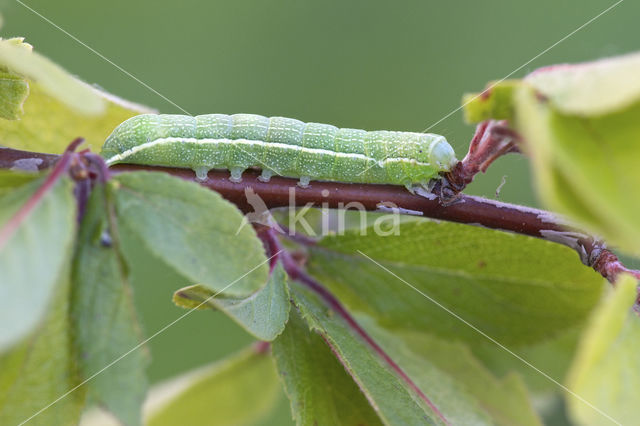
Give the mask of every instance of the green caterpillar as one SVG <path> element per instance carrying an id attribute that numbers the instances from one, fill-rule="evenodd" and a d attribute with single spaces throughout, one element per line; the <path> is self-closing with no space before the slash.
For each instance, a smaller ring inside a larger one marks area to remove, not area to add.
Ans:
<path id="1" fill-rule="evenodd" d="M 195 116 L 143 114 L 131 118 L 119 125 L 107 139 L 101 153 L 108 165 L 123 163 L 190 168 L 194 170 L 198 179 L 205 180 L 210 169 L 229 169 L 233 182 L 239 182 L 244 171 L 251 166 L 262 170 L 260 180 L 267 181 L 274 175 L 298 178 L 301 186 L 308 186 L 311 180 L 323 180 L 356 183 L 373 183 L 405 185 L 409 190 L 416 184 L 426 186 L 439 172 L 448 171 L 457 162 L 453 149 L 442 135 L 389 131 L 369 131 L 334 127 L 326 124 L 306 123 L 291 118 L 273 117 L 269 118 L 250 114 L 212 114 Z"/>

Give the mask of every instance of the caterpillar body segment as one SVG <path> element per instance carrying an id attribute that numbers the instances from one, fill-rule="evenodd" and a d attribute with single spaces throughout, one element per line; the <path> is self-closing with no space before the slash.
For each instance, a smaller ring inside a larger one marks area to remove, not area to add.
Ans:
<path id="1" fill-rule="evenodd" d="M 299 178 L 302 186 L 313 180 L 322 180 L 361 183 L 397 184 L 410 187 L 416 184 L 425 185 L 440 172 L 448 171 L 457 162 L 453 149 L 442 135 L 392 131 L 368 131 L 337 127 L 325 124 L 302 122 L 294 119 L 279 117 L 266 117 L 250 114 L 211 114 L 196 116 L 143 114 L 129 119 L 117 127 L 104 143 L 101 154 L 109 165 L 123 163 L 189 168 L 194 170 L 200 179 L 204 179 L 209 169 L 229 169 L 232 181 L 239 181 L 244 170 L 253 166 L 262 170 L 261 180 L 268 181 L 272 175 Z"/>

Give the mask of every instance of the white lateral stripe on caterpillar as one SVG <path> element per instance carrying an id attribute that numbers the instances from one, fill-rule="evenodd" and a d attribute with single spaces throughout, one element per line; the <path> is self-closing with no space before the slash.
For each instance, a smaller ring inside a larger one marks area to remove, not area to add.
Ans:
<path id="1" fill-rule="evenodd" d="M 310 154 L 316 154 L 333 155 L 342 158 L 356 159 L 374 162 L 383 167 L 389 163 L 405 163 L 420 166 L 430 166 L 430 163 L 421 162 L 411 158 L 398 157 L 379 160 L 362 154 L 338 152 L 330 150 L 315 148 L 308 148 L 300 146 L 294 146 L 289 144 L 242 139 L 206 139 L 175 137 L 161 138 L 138 145 L 131 148 L 106 160 L 106 164 L 110 165 L 116 162 L 125 161 L 127 157 L 131 156 L 140 151 L 154 146 L 180 142 L 204 144 L 232 143 L 247 146 L 274 147 L 285 149 L 291 149 Z"/>

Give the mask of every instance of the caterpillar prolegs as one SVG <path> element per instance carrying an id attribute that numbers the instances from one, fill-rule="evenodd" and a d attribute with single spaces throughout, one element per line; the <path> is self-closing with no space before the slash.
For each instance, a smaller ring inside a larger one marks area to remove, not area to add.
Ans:
<path id="1" fill-rule="evenodd" d="M 307 186 L 312 179 L 356 183 L 375 183 L 404 185 L 411 190 L 412 185 L 425 185 L 440 172 L 447 171 L 457 162 L 454 151 L 442 135 L 392 131 L 369 131 L 337 127 L 325 124 L 302 122 L 294 119 L 279 117 L 266 117 L 250 114 L 210 114 L 197 116 L 144 114 L 130 118 L 118 126 L 104 143 L 101 154 L 109 165 L 123 163 L 189 168 L 194 170 L 199 179 L 206 179 L 209 169 L 228 169 L 234 182 L 240 181 L 243 172 L 250 167 L 262 169 L 261 180 L 268 181 L 272 175 L 299 178 L 301 186 Z"/>

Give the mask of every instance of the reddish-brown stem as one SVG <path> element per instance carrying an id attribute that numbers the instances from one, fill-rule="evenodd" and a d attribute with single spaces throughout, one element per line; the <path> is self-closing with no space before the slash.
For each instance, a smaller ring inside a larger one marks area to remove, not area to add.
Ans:
<path id="1" fill-rule="evenodd" d="M 545 239 L 570 246 L 578 252 L 582 261 L 613 282 L 619 272 L 629 272 L 637 276 L 639 272 L 624 268 L 613 254 L 604 248 L 602 243 L 577 230 L 571 228 L 567 221 L 547 211 L 461 194 L 457 195 L 455 202 L 445 206 L 435 194 L 414 195 L 399 185 L 354 184 L 334 182 L 312 182 L 308 188 L 298 188 L 296 179 L 273 176 L 269 182 L 263 182 L 258 179 L 260 172 L 256 170 L 247 170 L 243 175 L 243 182 L 237 183 L 229 181 L 229 171 L 211 170 L 206 181 L 198 183 L 219 193 L 246 213 L 253 212 L 252 206 L 248 203 L 245 190 L 250 187 L 269 209 L 281 207 L 295 207 L 340 208 L 352 202 L 358 202 L 365 210 L 374 211 L 381 209 L 384 205 L 395 205 L 400 213 L 481 226 Z M 159 171 L 190 181 L 196 181 L 194 173 L 186 169 L 131 165 L 115 165 L 108 170 L 113 174 L 132 171 Z M 1 157 L 8 153 L 13 160 L 24 158 L 39 158 L 40 154 L 5 149 L 0 151 L 0 166 L 4 164 Z"/>
<path id="2" fill-rule="evenodd" d="M 74 190 L 74 195 L 77 201 L 77 222 L 80 223 L 86 211 L 86 208 L 91 190 L 91 181 L 88 179 L 82 179 L 77 181 Z"/>
<path id="3" fill-rule="evenodd" d="M 571 229 L 566 221 L 546 211 L 463 194 L 459 194 L 455 203 L 444 206 L 434 194 L 428 197 L 411 194 L 403 187 L 392 185 L 356 184 L 332 182 L 312 182 L 308 188 L 297 187 L 297 180 L 273 176 L 269 182 L 263 182 L 258 179 L 260 172 L 255 170 L 249 170 L 244 173 L 242 182 L 236 183 L 229 181 L 229 172 L 220 170 L 209 171 L 208 179 L 200 184 L 218 192 L 246 213 L 253 211 L 245 195 L 245 189 L 250 188 L 262 199 L 268 208 L 309 206 L 313 207 L 340 208 L 349 203 L 358 202 L 365 210 L 376 211 L 384 205 L 396 205 L 400 213 L 481 226 L 545 239 L 567 245 L 576 250 L 584 264 L 591 266 L 612 281 L 615 276 L 605 274 L 602 263 L 597 261 L 601 255 L 610 252 L 604 249 L 602 243 L 594 240 L 584 233 Z M 165 172 L 192 182 L 195 178 L 192 171 L 183 169 L 128 165 L 117 165 L 111 168 L 112 173 L 144 170 Z M 608 255 L 607 259 L 614 259 Z"/>
<path id="4" fill-rule="evenodd" d="M 367 345 L 372 349 L 407 386 L 419 396 L 444 423 L 449 424 L 447 420 L 435 405 L 401 368 L 367 332 L 363 329 L 335 296 L 327 289 L 304 271 L 292 258 L 289 252 L 285 250 L 278 238 L 276 233 L 273 229 L 265 227 L 261 227 L 258 232 L 260 237 L 265 243 L 270 253 L 279 253 L 278 257 L 291 280 L 301 283 L 319 296 L 327 305 L 331 310 L 340 316 L 354 333 L 364 340 Z"/>
<path id="5" fill-rule="evenodd" d="M 48 154 L 17 150 L 8 148 L 0 147 L 0 168 L 4 169 L 21 170 L 33 171 L 38 170 L 45 170 L 53 167 L 60 157 L 60 155 L 54 154 Z"/>
<path id="6" fill-rule="evenodd" d="M 254 344 L 253 348 L 256 354 L 263 354 L 268 352 L 270 349 L 270 342 L 266 341 L 259 341 Z"/>
<path id="7" fill-rule="evenodd" d="M 111 174 L 107 166 L 102 157 L 94 153 L 88 152 L 83 155 L 83 157 L 86 161 L 88 166 L 92 172 L 96 174 L 96 178 L 99 182 L 104 183 L 110 178 Z"/>
<path id="8" fill-rule="evenodd" d="M 287 227 L 281 224 L 278 224 L 279 228 L 281 229 L 284 236 L 293 241 L 305 246 L 312 246 L 317 243 L 316 239 L 295 232 L 291 230 Z"/>
<path id="9" fill-rule="evenodd" d="M 607 250 L 604 250 L 597 259 L 593 267 L 597 271 L 601 273 L 606 278 L 611 282 L 615 282 L 617 276 L 618 276 L 622 273 L 627 273 L 633 275 L 636 279 L 640 280 L 640 271 L 628 269 L 622 264 L 616 255 Z"/>

